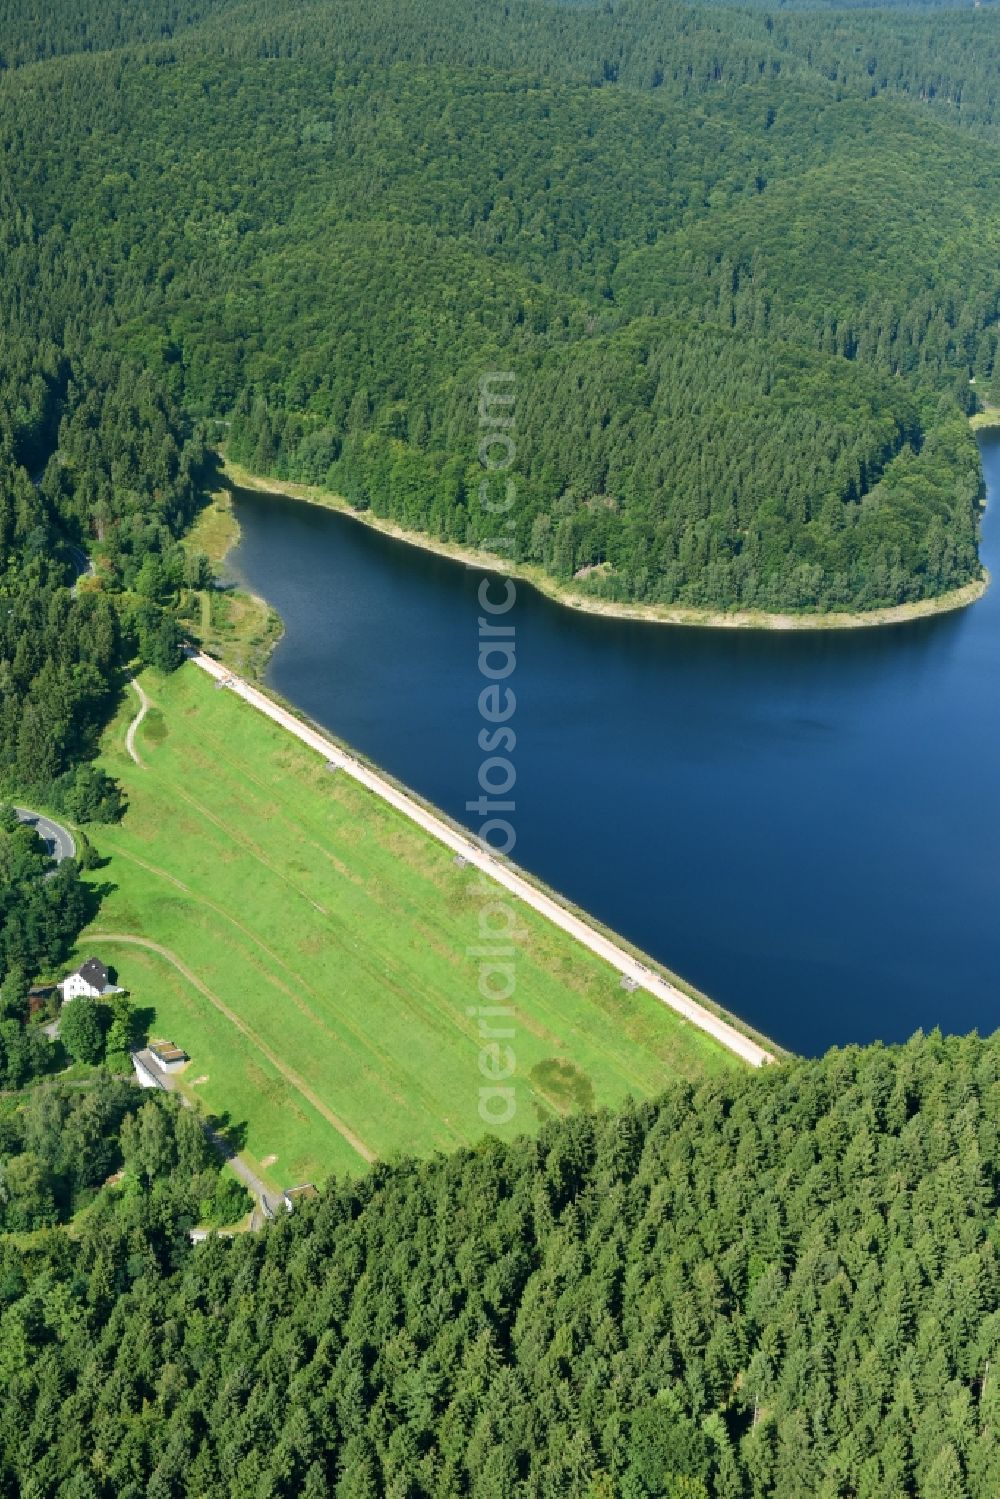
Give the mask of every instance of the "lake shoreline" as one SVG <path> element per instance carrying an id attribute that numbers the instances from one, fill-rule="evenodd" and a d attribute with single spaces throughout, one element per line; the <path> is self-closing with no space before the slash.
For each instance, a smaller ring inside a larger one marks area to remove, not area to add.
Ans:
<path id="1" fill-rule="evenodd" d="M 537 875 L 506 857 L 495 857 L 494 864 L 515 875 L 538 894 L 559 906 L 563 913 L 581 922 L 639 964 L 648 977 L 665 981 L 697 1009 L 718 1020 L 763 1051 L 771 1065 L 795 1054 L 734 1011 L 724 1006 L 661 961 L 560 892 Z M 377 776 L 382 781 L 465 839 L 471 839 L 470 829 L 304 711 L 266 680 L 266 666 L 285 629 L 283 618 L 269 601 L 241 583 L 249 598 L 263 605 L 282 625 L 271 641 L 266 655 L 251 667 L 245 685 L 305 726 L 327 738 L 356 764 Z M 241 527 L 231 505 L 230 491 L 224 489 L 215 493 L 213 502 L 224 509 L 226 525 L 210 558 L 214 566 L 220 566 L 241 541 Z M 284 494 L 269 488 L 267 481 L 250 476 L 244 469 L 223 459 L 224 473 L 233 485 L 266 493 Z M 224 642 L 217 659 L 232 670 L 240 670 Z M 322 508 L 340 508 L 331 504 Z"/>
<path id="2" fill-rule="evenodd" d="M 206 557 L 215 577 L 210 587 L 189 590 L 188 607 L 184 614 L 205 648 L 226 657 L 231 666 L 257 680 L 262 680 L 273 652 L 284 635 L 285 621 L 264 596 L 248 587 L 219 586 L 218 578 L 226 559 L 241 541 L 241 528 L 233 507 L 230 488 L 224 486 L 213 491 L 207 504 L 198 515 L 181 542 L 186 555 Z"/>
<path id="3" fill-rule="evenodd" d="M 794 1056 L 794 1052 L 771 1038 L 737 1013 L 720 1004 L 688 980 L 527 869 L 505 856 L 496 856 L 492 863 L 530 886 L 536 894 L 558 905 L 563 913 L 579 921 L 637 963 L 650 978 L 664 981 L 697 1009 L 719 1021 L 765 1052 L 770 1064 Z M 470 829 L 307 713 L 266 679 L 266 664 L 285 631 L 283 618 L 268 600 L 242 582 L 238 586 L 252 600 L 262 605 L 280 624 L 264 655 L 251 663 L 238 659 L 232 650 L 237 641 L 214 641 L 214 651 L 196 664 L 214 659 L 236 675 L 245 673 L 244 686 L 311 731 L 325 737 L 355 765 L 376 776 L 382 782 L 465 840 L 473 841 Z M 230 490 L 223 488 L 212 495 L 218 524 L 213 530 L 211 542 L 203 538 L 211 564 L 218 568 L 240 543 L 242 530 L 232 507 Z M 232 472 L 236 465 L 228 465 L 226 472 L 233 484 L 272 494 L 263 480 L 247 485 Z"/>
<path id="4" fill-rule="evenodd" d="M 770 613 L 762 611 L 722 611 L 681 606 L 621 604 L 577 594 L 556 582 L 532 564 L 512 564 L 492 553 L 443 541 L 402 527 L 387 519 L 356 510 L 346 499 L 315 485 L 255 475 L 220 451 L 218 455 L 224 475 L 234 487 L 261 492 L 335 511 L 406 544 L 488 572 L 503 574 L 525 582 L 564 608 L 591 615 L 650 624 L 684 626 L 689 628 L 767 631 L 827 631 L 903 625 L 913 621 L 963 609 L 978 601 L 986 592 L 992 579 L 985 567 L 977 579 L 937 597 L 869 611 L 817 614 Z"/>
<path id="5" fill-rule="evenodd" d="M 793 1054 L 722 1006 L 537 877 L 474 836 L 471 830 L 323 727 L 269 686 L 262 687 L 234 675 L 230 668 L 202 652 L 190 650 L 187 659 L 255 709 L 322 756 L 329 766 L 342 771 L 479 870 L 480 876 L 504 888 L 633 981 L 633 986 L 646 990 L 730 1052 L 753 1067 L 772 1065 Z"/>

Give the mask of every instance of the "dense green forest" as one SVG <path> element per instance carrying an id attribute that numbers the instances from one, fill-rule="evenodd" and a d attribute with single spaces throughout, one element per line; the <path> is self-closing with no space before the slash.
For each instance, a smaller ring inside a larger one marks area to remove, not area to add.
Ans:
<path id="1" fill-rule="evenodd" d="M 10 808 L 0 807 L 0 979 L 16 970 L 30 976 L 64 959 L 83 920 L 83 896 L 78 882 L 76 862 L 69 858 L 54 868 L 43 842 L 33 828 L 19 822 Z"/>
<path id="2" fill-rule="evenodd" d="M 19 822 L 11 809 L 0 806 L 0 1090 L 16 1090 L 31 1079 L 51 1070 L 60 1057 L 38 1025 L 29 1025 L 28 989 L 33 976 L 65 960 L 86 918 L 90 893 L 80 880 L 77 861 L 68 859 L 55 868 L 35 830 Z"/>
<path id="3" fill-rule="evenodd" d="M 129 1081 L 99 1071 L 84 1087 L 49 1079 L 23 1093 L 14 1107 L 0 1108 L 0 1233 L 32 1233 L 67 1223 L 87 1209 L 96 1227 L 114 1215 L 124 1230 L 131 1223 L 165 1221 L 169 1234 L 184 1233 L 193 1223 L 231 1224 L 245 1216 L 251 1204 L 245 1190 L 231 1174 L 225 1174 L 197 1116 L 169 1094 L 144 1094 Z M 0 1366 L 17 1346 L 8 1341 L 13 1328 L 6 1326 L 0 1346 Z M 100 1194 L 109 1177 L 116 1192 Z"/>
<path id="4" fill-rule="evenodd" d="M 442 1499 L 567 1495 L 567 1499 L 811 1499 L 990 1499 L 1000 1490 L 1000 1279 L 996 1218 L 1000 1153 L 1000 1041 L 932 1036 L 895 1048 L 851 1049 L 753 1076 L 731 1074 L 616 1115 L 580 1116 L 547 1124 L 540 1139 L 377 1167 L 361 1181 L 330 1182 L 320 1198 L 260 1233 L 188 1248 L 184 1212 L 163 1185 L 95 1205 L 71 1243 L 56 1231 L 19 1250 L 0 1239 L 0 1480 L 4 1494 L 129 1499 L 174 1495 Z M 33 1101 L 17 1136 L 59 1154 L 62 1175 L 73 1175 L 79 1120 L 52 1134 L 52 1113 Z M 135 1184 L 149 1168 L 137 1127 L 120 1136 Z M 177 1170 L 196 1137 L 149 1154 Z"/>
<path id="5" fill-rule="evenodd" d="M 145 432 L 128 526 L 107 525 L 110 498 L 82 488 L 70 516 L 84 546 L 108 548 L 121 583 L 158 526 L 175 536 L 192 508 L 184 486 L 183 423 L 225 420 L 231 454 L 262 472 L 327 483 L 359 506 L 455 542 L 490 545 L 497 525 L 481 504 L 477 412 L 480 376 L 497 368 L 516 372 L 516 504 L 510 516 L 514 558 L 604 597 L 702 606 L 813 610 L 868 608 L 936 595 L 975 577 L 979 461 L 961 418 L 993 391 L 1000 295 L 995 112 L 999 23 L 993 12 L 769 14 L 628 0 L 608 6 L 405 0 L 360 3 L 151 5 L 132 12 L 82 0 L 35 25 L 35 7 L 7 1 L 1 27 L 0 141 L 11 356 L 37 334 L 104 372 L 65 384 L 81 433 L 101 389 L 140 370 L 177 452 Z M 166 507 L 149 490 L 150 444 L 161 476 L 178 490 Z M 55 450 L 43 424 L 32 451 Z"/>
<path id="6" fill-rule="evenodd" d="M 999 397 L 1000 16 L 994 8 L 683 5 L 653 0 L 548 5 L 544 0 L 152 0 L 121 7 L 104 0 L 0 0 L 0 790 L 87 822 L 123 815 L 123 795 L 93 764 L 98 740 L 136 660 L 168 669 L 178 661 L 177 597 L 191 577 L 179 541 L 203 500 L 209 437 L 258 471 L 331 485 L 356 505 L 442 539 L 489 545 L 497 529 L 480 493 L 479 382 L 491 370 L 515 372 L 513 557 L 599 596 L 719 608 L 860 610 L 937 595 L 975 576 L 980 468 L 966 416 Z M 999 1040 L 929 1037 L 672 1090 L 653 1104 L 550 1122 L 536 1140 L 378 1166 L 256 1234 L 190 1245 L 194 1222 L 231 1223 L 247 1206 L 190 1113 L 112 1078 L 133 1039 L 130 1008 L 76 1002 L 58 1044 L 45 1038 L 27 995 L 31 978 L 63 961 L 97 897 L 70 860 L 53 870 L 34 834 L 0 810 L 0 1495 L 84 1499 L 231 1495 L 422 1499 L 991 1499 L 1000 1491 Z"/>
<path id="7" fill-rule="evenodd" d="M 81 821 L 116 815 L 121 803 L 103 775 L 88 764 L 120 686 L 121 666 L 134 656 L 167 667 L 176 659 L 178 633 L 169 606 L 184 576 L 177 539 L 199 505 L 203 448 L 160 377 L 89 341 L 86 329 L 72 327 L 64 300 L 72 293 L 64 260 L 39 257 L 19 209 L 0 225 L 4 274 L 0 281 L 0 584 L 0 785 L 66 810 Z M 23 300 L 22 270 L 26 280 L 38 277 L 51 289 L 52 304 L 44 320 L 39 307 Z M 100 552 L 99 579 L 79 579 L 87 549 Z"/>

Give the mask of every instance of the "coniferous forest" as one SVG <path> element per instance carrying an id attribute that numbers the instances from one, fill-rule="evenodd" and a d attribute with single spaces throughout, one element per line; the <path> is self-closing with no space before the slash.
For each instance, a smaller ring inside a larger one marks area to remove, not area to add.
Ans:
<path id="1" fill-rule="evenodd" d="M 187 1245 L 191 1191 L 206 1191 L 180 1116 L 125 1124 L 102 1148 L 131 1162 L 136 1186 L 119 1208 L 89 1215 L 74 1241 L 54 1227 L 23 1249 L 0 1237 L 0 1473 L 6 1494 L 83 1496 L 266 1495 L 378 1499 L 382 1496 L 730 1499 L 850 1495 L 863 1499 L 989 1499 L 1000 1489 L 1000 1330 L 997 1228 L 999 1042 L 934 1035 L 899 1048 L 856 1050 L 668 1092 L 657 1102 L 614 1115 L 580 1116 L 548 1124 L 538 1140 L 377 1167 L 360 1182 L 330 1182 L 322 1196 L 260 1234 Z M 22 1125 L 37 1150 L 58 1150 L 59 1171 L 73 1173 L 79 1124 L 67 1113 L 58 1148 L 39 1100 Z M 123 1102 L 109 1093 L 101 1116 L 109 1133 Z"/>
<path id="2" fill-rule="evenodd" d="M 348 1499 L 992 1499 L 1000 1490 L 1000 1041 L 932 1036 L 674 1089 L 652 1104 L 549 1122 L 537 1140 L 379 1165 L 359 1181 L 338 1181 L 263 1232 L 190 1244 L 193 1223 L 231 1223 L 245 1204 L 188 1114 L 92 1069 L 127 1052 L 129 1014 L 80 1010 L 68 1059 L 31 1018 L 29 979 L 70 952 L 94 898 L 73 860 L 54 868 L 5 803 L 32 800 L 83 824 L 121 817 L 125 797 L 93 760 L 131 665 L 171 669 L 181 658 L 176 605 L 191 565 L 179 542 L 204 501 L 213 443 L 258 473 L 318 483 L 405 527 L 463 545 L 488 544 L 496 526 L 480 499 L 477 410 L 484 371 L 516 374 L 515 559 L 600 598 L 733 610 L 856 611 L 936 597 L 976 577 L 980 465 L 967 417 L 999 399 L 1000 10 L 983 5 L 680 4 L 672 0 L 144 0 L 0 1 L 0 1373 L 0 1494 L 35 1499 L 330 1495 Z M 84 1084 L 55 1075 L 67 1059 L 91 1069 Z"/>

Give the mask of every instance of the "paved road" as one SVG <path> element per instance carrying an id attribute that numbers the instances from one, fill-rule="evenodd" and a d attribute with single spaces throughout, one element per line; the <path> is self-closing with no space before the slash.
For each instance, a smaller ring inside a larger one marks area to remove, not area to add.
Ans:
<path id="1" fill-rule="evenodd" d="M 50 856 L 58 863 L 67 858 L 73 858 L 76 854 L 76 845 L 72 834 L 64 827 L 36 812 L 16 806 L 14 810 L 20 822 L 33 826 L 45 842 Z"/>
<path id="2" fill-rule="evenodd" d="M 130 677 L 129 681 L 139 698 L 140 707 L 138 712 L 129 725 L 126 737 L 126 746 L 128 753 L 133 761 L 140 766 L 144 765 L 135 746 L 135 736 L 138 729 L 150 708 L 150 701 L 144 690 L 134 677 Z"/>
<path id="3" fill-rule="evenodd" d="M 202 1120 L 202 1126 L 206 1136 L 212 1146 L 259 1202 L 265 1204 L 272 1217 L 282 1205 L 281 1197 L 267 1188 L 259 1176 L 239 1157 L 230 1141 L 221 1133 Z M 175 1078 L 160 1069 L 148 1051 L 141 1051 L 138 1056 L 149 1075 L 155 1079 L 160 1089 L 175 1094 L 185 1108 L 193 1108 L 191 1100 L 177 1088 Z"/>
<path id="4" fill-rule="evenodd" d="M 67 548 L 78 571 L 77 585 L 82 578 L 95 576 L 96 569 L 93 561 L 83 549 L 68 543 Z"/>
<path id="5" fill-rule="evenodd" d="M 775 1060 L 774 1055 L 661 976 L 653 972 L 611 940 L 473 841 L 345 752 L 325 735 L 304 723 L 260 691 L 205 654 L 190 649 L 189 660 L 324 757 L 327 762 L 340 769 L 409 818 L 421 828 L 613 966 L 619 972 L 756 1068 Z"/>
<path id="6" fill-rule="evenodd" d="M 260 1203 L 266 1204 L 267 1210 L 273 1215 L 283 1203 L 281 1197 L 266 1187 L 261 1179 L 237 1153 L 231 1142 L 221 1133 L 202 1120 L 202 1125 L 206 1136 L 212 1146 Z M 175 1094 L 185 1108 L 193 1108 L 191 1100 L 177 1088 L 175 1077 L 161 1070 L 147 1049 L 138 1053 L 139 1059 L 150 1076 L 155 1079 L 160 1089 Z"/>

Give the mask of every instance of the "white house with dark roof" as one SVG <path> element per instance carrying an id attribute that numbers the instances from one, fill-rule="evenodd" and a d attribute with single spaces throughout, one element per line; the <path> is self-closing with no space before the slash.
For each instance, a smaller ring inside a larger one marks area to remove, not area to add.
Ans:
<path id="1" fill-rule="evenodd" d="M 122 992 L 121 987 L 111 983 L 109 969 L 95 957 L 90 957 L 79 968 L 67 976 L 58 986 L 64 1003 L 80 996 L 98 999 L 108 995 Z"/>

